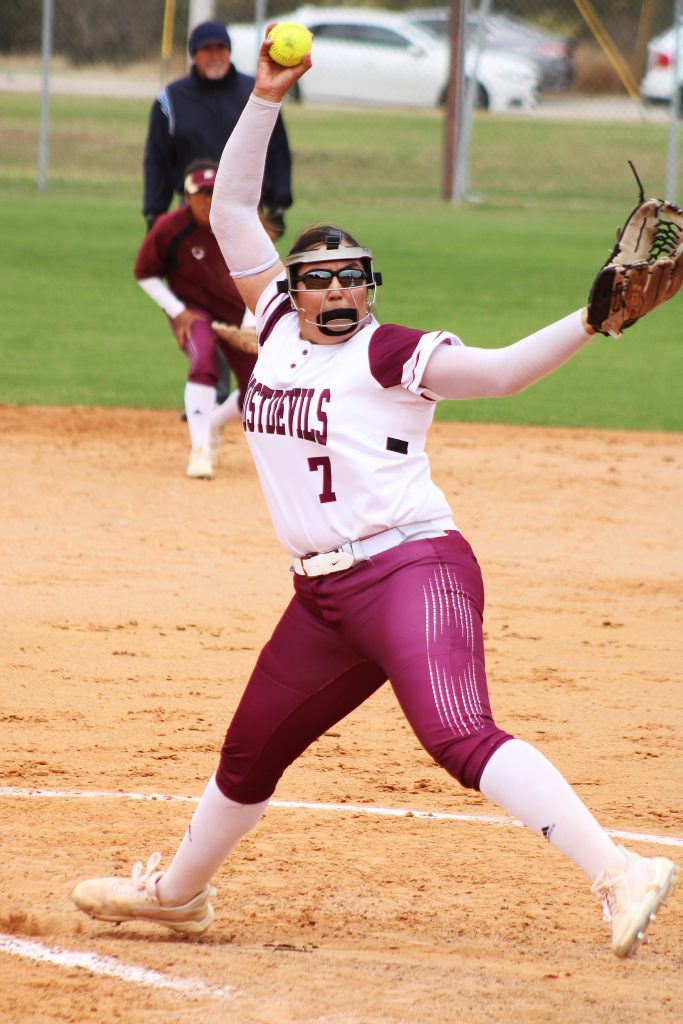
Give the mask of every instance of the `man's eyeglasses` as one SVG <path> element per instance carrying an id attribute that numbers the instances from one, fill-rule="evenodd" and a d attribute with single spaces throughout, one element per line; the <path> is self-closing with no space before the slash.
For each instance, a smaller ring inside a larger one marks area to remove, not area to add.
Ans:
<path id="1" fill-rule="evenodd" d="M 337 271 L 326 269 L 312 269 L 296 277 L 295 284 L 303 284 L 306 290 L 323 290 L 330 287 L 335 276 L 341 288 L 352 288 L 368 283 L 368 278 L 365 269 L 350 267 L 345 267 Z"/>

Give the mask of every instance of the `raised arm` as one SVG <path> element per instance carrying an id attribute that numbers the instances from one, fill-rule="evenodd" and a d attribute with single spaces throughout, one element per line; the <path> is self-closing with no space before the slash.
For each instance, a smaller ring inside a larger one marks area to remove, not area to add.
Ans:
<path id="1" fill-rule="evenodd" d="M 272 61 L 268 55 L 270 43 L 265 40 L 261 47 L 254 90 L 223 151 L 214 187 L 211 211 L 211 226 L 236 286 L 248 308 L 253 311 L 264 288 L 281 273 L 283 266 L 275 249 L 259 218 L 258 207 L 261 195 L 267 148 L 285 94 L 311 65 L 310 54 L 296 67 L 285 68 Z"/>
<path id="2" fill-rule="evenodd" d="M 507 347 L 494 349 L 440 345 L 432 354 L 422 378 L 422 385 L 446 399 L 470 399 L 486 397 L 501 397 L 515 394 L 549 374 L 571 358 L 589 339 L 596 331 L 587 323 L 587 309 L 582 309 Z"/>
<path id="3" fill-rule="evenodd" d="M 514 394 L 552 372 L 570 358 L 596 332 L 616 338 L 647 314 L 675 296 L 683 286 L 683 210 L 662 199 L 645 199 L 642 185 L 631 163 L 640 191 L 639 203 L 630 213 L 609 257 L 594 279 L 586 307 L 506 348 L 490 350 L 472 348 L 439 346 L 429 360 L 421 382 L 425 387 L 447 399 L 493 397 Z"/>

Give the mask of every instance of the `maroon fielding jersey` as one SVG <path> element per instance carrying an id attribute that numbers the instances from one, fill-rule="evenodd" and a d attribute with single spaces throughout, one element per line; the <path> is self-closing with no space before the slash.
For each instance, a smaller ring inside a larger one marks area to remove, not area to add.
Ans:
<path id="1" fill-rule="evenodd" d="M 172 292 L 188 306 L 199 306 L 218 319 L 230 324 L 240 324 L 246 308 L 231 278 L 216 240 L 210 229 L 200 227 L 194 219 L 189 207 L 182 207 L 159 217 L 142 243 L 135 262 L 134 273 L 136 280 L 154 277 L 164 278 Z"/>

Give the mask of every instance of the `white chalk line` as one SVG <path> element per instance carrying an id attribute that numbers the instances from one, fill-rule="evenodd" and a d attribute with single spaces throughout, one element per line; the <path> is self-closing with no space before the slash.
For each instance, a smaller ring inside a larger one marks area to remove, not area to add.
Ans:
<path id="1" fill-rule="evenodd" d="M 509 816 L 481 815 L 447 812 L 439 812 L 361 805 L 296 801 L 284 801 L 272 800 L 268 807 L 326 811 L 340 813 L 411 818 L 426 820 L 444 820 L 505 827 L 523 827 L 521 822 Z M 122 800 L 197 803 L 200 798 L 181 795 L 149 794 L 125 792 L 69 789 L 57 790 L 28 787 L 7 787 L 0 787 L 0 797 L 70 798 L 75 799 L 118 799 Z M 646 842 L 664 846 L 683 847 L 683 838 L 612 829 L 605 829 L 610 836 L 624 840 Z"/>
<path id="2" fill-rule="evenodd" d="M 112 957 L 103 957 L 90 952 L 66 950 L 58 946 L 50 947 L 38 942 L 0 933 L 0 951 L 23 958 L 69 968 L 79 968 L 96 975 L 102 975 L 157 989 L 174 991 L 191 996 L 222 998 L 237 995 L 236 990 L 229 986 L 211 986 L 199 980 L 173 977 L 151 969 L 124 963 Z M 273 801 L 270 807 L 409 818 L 466 822 L 507 827 L 522 827 L 522 823 L 512 817 L 444 812 L 438 812 L 360 805 L 296 801 Z M 0 797 L 36 798 L 107 799 L 192 803 L 197 803 L 200 798 L 181 795 L 150 794 L 76 789 L 53 790 L 30 787 L 7 787 L 0 787 Z M 683 847 L 683 838 L 613 830 L 607 830 L 611 836 L 631 840 Z"/>
<path id="3" fill-rule="evenodd" d="M 99 956 L 91 952 L 66 950 L 59 946 L 50 947 L 38 942 L 0 933 L 0 951 L 34 961 L 50 963 L 61 967 L 82 969 L 92 974 L 105 976 L 156 989 L 168 990 L 191 996 L 222 998 L 236 995 L 236 990 L 228 986 L 211 986 L 197 979 L 173 977 L 152 969 L 124 963 L 113 957 Z"/>

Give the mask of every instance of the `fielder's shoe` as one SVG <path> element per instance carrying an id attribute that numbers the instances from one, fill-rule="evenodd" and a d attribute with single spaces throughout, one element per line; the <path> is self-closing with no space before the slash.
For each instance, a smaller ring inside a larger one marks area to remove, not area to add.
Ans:
<path id="1" fill-rule="evenodd" d="M 144 920 L 163 925 L 176 932 L 191 935 L 202 934 L 211 924 L 215 915 L 209 899 L 216 891 L 208 886 L 182 906 L 160 906 L 156 891 L 156 885 L 164 872 L 156 870 L 161 859 L 160 853 L 151 854 L 144 872 L 142 863 L 138 862 L 134 865 L 131 878 L 100 878 L 87 880 L 78 884 L 72 893 L 72 899 L 79 909 L 94 919 L 116 923 L 133 920 Z"/>
<path id="2" fill-rule="evenodd" d="M 210 451 L 206 449 L 198 448 L 191 451 L 187 467 L 186 474 L 188 477 L 198 479 L 211 479 L 213 476 L 213 465 Z"/>
<path id="3" fill-rule="evenodd" d="M 674 863 L 664 857 L 646 858 L 620 847 L 627 860 L 626 870 L 620 872 L 614 869 L 606 869 L 593 883 L 591 891 L 603 900 L 603 918 L 612 924 L 612 950 L 615 955 L 622 958 L 634 955 L 644 938 L 651 921 L 655 920 L 657 910 L 666 900 L 672 889 L 679 869 Z"/>

